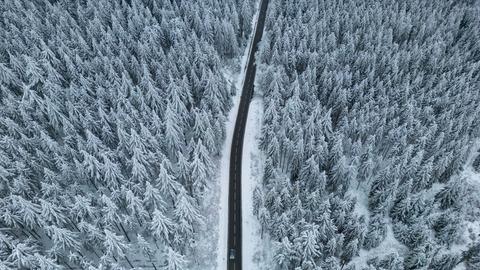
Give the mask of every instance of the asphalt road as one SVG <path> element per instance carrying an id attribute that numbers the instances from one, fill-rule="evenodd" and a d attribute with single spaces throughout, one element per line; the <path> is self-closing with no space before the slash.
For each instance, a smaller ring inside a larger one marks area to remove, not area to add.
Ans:
<path id="1" fill-rule="evenodd" d="M 242 219 L 241 196 L 241 181 L 242 153 L 245 129 L 249 106 L 254 90 L 254 81 L 256 72 L 255 57 L 258 43 L 261 39 L 263 32 L 267 8 L 269 0 L 261 0 L 257 24 L 253 38 L 246 68 L 245 76 L 240 103 L 235 125 L 230 158 L 230 168 L 229 207 L 228 233 L 227 270 L 238 270 L 242 269 Z M 233 259 L 229 258 L 232 250 L 235 254 Z"/>

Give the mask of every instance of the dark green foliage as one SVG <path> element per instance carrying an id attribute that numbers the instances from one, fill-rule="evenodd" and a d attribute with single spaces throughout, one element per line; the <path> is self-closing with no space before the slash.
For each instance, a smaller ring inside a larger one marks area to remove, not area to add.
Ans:
<path id="1" fill-rule="evenodd" d="M 394 234 L 396 239 L 403 244 L 410 248 L 414 248 L 427 242 L 430 238 L 430 231 L 424 219 L 420 218 L 412 221 L 414 225 L 404 224 L 400 222 L 396 223 L 393 227 Z"/>
<path id="2" fill-rule="evenodd" d="M 385 238 L 386 237 L 387 229 L 386 227 L 387 225 L 385 221 L 382 216 L 380 216 L 376 215 L 376 216 L 371 217 L 368 225 L 368 231 L 365 237 L 364 245 L 363 246 L 365 249 L 369 249 L 377 247 Z"/>
<path id="3" fill-rule="evenodd" d="M 472 244 L 462 255 L 463 259 L 464 260 L 468 270 L 470 270 L 477 269 L 480 265 L 480 243 L 476 243 Z"/>
<path id="4" fill-rule="evenodd" d="M 461 215 L 457 212 L 444 212 L 435 220 L 432 227 L 435 232 L 437 239 L 443 244 L 449 247 L 453 244 L 457 243 L 461 239 L 462 221 Z"/>
<path id="5" fill-rule="evenodd" d="M 396 253 L 393 253 L 381 258 L 377 257 L 373 259 L 367 261 L 367 264 L 375 269 L 379 269 L 398 270 L 402 270 L 404 269 L 403 262 L 403 258 L 401 257 Z"/>
<path id="6" fill-rule="evenodd" d="M 412 270 L 416 269 L 420 269 L 424 268 L 428 266 L 430 262 L 430 257 L 431 255 L 428 246 L 419 246 L 410 250 L 408 254 L 405 256 L 404 265 L 404 269 Z"/>
<path id="7" fill-rule="evenodd" d="M 434 257 L 430 266 L 432 269 L 445 270 L 451 270 L 455 268 L 461 261 L 461 257 L 460 254 L 440 254 L 442 255 L 437 255 Z"/>
<path id="8" fill-rule="evenodd" d="M 474 169 L 478 172 L 480 172 L 480 155 L 478 155 L 474 160 L 472 165 Z"/>

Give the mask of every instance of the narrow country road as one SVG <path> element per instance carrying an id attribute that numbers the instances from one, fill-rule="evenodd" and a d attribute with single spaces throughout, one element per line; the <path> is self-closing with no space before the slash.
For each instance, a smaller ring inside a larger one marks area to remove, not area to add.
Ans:
<path id="1" fill-rule="evenodd" d="M 252 40 L 251 47 L 248 57 L 241 97 L 238 113 L 235 124 L 230 157 L 230 176 L 228 218 L 228 233 L 227 270 L 242 270 L 242 226 L 241 187 L 242 153 L 245 129 L 249 106 L 254 90 L 254 81 L 256 72 L 255 57 L 255 53 L 257 50 L 257 46 L 262 37 L 268 3 L 269 0 L 261 0 L 259 13 L 254 35 Z"/>

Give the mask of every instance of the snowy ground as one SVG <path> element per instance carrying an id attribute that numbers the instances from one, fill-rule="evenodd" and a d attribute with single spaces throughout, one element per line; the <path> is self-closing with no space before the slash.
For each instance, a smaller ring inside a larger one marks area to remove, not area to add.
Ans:
<path id="1" fill-rule="evenodd" d="M 246 126 L 246 131 L 244 140 L 243 156 L 244 160 L 242 164 L 242 208 L 243 248 L 243 267 L 246 269 L 267 269 L 272 259 L 271 253 L 272 247 L 267 234 L 261 237 L 261 227 L 259 222 L 253 213 L 253 194 L 255 187 L 261 184 L 263 173 L 264 157 L 259 148 L 259 138 L 261 135 L 261 131 L 263 112 L 263 99 L 259 96 L 254 96 L 250 105 Z"/>
<path id="2" fill-rule="evenodd" d="M 368 260 L 377 256 L 385 256 L 394 253 L 403 254 L 407 251 L 407 247 L 400 243 L 394 236 L 391 222 L 387 222 L 387 233 L 385 239 L 381 242 L 379 246 L 370 250 L 360 249 L 358 256 L 354 257 L 350 263 L 350 265 L 355 265 L 357 270 L 367 266 L 367 262 Z M 367 192 L 365 190 L 362 185 L 357 189 L 353 189 L 349 190 L 349 195 L 357 198 L 357 203 L 356 203 L 354 212 L 359 216 L 365 216 L 367 224 L 369 219 L 368 200 Z"/>
<path id="3" fill-rule="evenodd" d="M 356 269 L 361 269 L 367 266 L 367 262 L 368 260 L 378 256 L 381 257 L 386 256 L 393 253 L 402 254 L 402 255 L 407 252 L 408 248 L 395 239 L 392 228 L 390 221 L 387 225 L 387 233 L 385 238 L 378 247 L 368 250 L 362 248 L 359 252 L 359 256 L 355 257 L 350 264 L 356 265 Z"/>

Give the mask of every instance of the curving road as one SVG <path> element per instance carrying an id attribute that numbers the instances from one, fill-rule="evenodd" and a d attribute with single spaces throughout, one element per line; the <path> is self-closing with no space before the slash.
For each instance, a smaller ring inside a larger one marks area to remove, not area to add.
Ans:
<path id="1" fill-rule="evenodd" d="M 261 0 L 259 13 L 254 35 L 252 41 L 246 69 L 241 98 L 238 113 L 235 124 L 230 157 L 230 168 L 229 207 L 228 233 L 227 270 L 242 270 L 242 219 L 241 196 L 241 181 L 242 159 L 242 153 L 245 129 L 249 106 L 254 90 L 254 81 L 256 72 L 255 55 L 258 43 L 262 38 L 267 8 L 269 0 Z M 230 256 L 234 254 L 233 258 Z"/>

